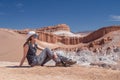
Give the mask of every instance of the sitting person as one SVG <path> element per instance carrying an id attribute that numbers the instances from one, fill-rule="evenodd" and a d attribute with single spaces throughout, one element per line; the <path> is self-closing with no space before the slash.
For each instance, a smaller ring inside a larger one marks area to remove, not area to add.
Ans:
<path id="1" fill-rule="evenodd" d="M 57 67 L 58 66 L 68 66 L 72 65 L 76 63 L 76 61 L 71 60 L 73 59 L 66 58 L 66 57 L 59 54 L 57 54 L 49 49 L 50 48 L 45 48 L 45 49 L 40 46 L 37 44 L 36 43 L 38 36 L 34 31 L 30 31 L 29 33 L 28 31 L 28 36 L 26 41 L 23 46 L 24 49 L 24 53 L 19 66 L 22 66 L 26 58 L 27 58 L 28 64 L 33 67 L 34 66 L 38 65 L 43 66 L 44 66 L 45 63 L 51 60 L 51 59 L 55 61 Z M 36 55 L 37 49 L 42 50 L 42 52 L 38 55 Z"/>

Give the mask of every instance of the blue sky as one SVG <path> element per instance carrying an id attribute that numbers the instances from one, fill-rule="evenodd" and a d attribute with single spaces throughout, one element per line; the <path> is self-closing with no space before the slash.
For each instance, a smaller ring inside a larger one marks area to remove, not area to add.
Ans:
<path id="1" fill-rule="evenodd" d="M 30 28 L 37 28 L 42 27 L 51 26 L 59 24 L 68 24 L 73 32 L 84 31 L 95 30 L 105 26 L 116 25 L 120 25 L 120 0 L 0 0 L 0 27 L 3 28 L 21 29 Z"/>

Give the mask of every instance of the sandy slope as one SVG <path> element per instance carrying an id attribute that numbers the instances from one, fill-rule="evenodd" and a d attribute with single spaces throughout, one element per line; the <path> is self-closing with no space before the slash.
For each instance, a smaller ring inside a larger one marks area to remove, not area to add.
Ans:
<path id="1" fill-rule="evenodd" d="M 23 50 L 22 51 L 23 47 L 22 49 L 23 43 L 25 40 L 25 38 L 21 35 L 14 32 L 10 30 L 4 29 L 0 29 L 0 60 L 4 60 L 3 61 L 7 60 L 10 61 L 8 60 L 13 61 L 18 61 L 21 57 Z"/>
<path id="2" fill-rule="evenodd" d="M 21 68 L 17 67 L 13 67 L 19 63 L 14 62 L 10 63 L 12 62 L 0 62 L 0 80 L 41 80 L 39 79 L 44 80 L 120 80 L 120 71 L 107 69 L 100 68 L 94 67 L 88 67 L 76 66 L 78 65 L 74 66 L 65 68 L 67 67 L 60 67 L 48 66 L 42 67 L 38 66 L 30 68 L 31 67 L 25 66 Z"/>

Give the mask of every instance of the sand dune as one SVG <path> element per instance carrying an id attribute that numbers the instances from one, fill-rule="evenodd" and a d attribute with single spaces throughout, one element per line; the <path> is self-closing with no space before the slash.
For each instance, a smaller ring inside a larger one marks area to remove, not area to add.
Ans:
<path id="1" fill-rule="evenodd" d="M 0 60 L 5 61 L 16 61 L 20 60 L 23 50 L 22 49 L 23 44 L 25 40 L 25 39 L 22 35 L 18 34 L 11 30 L 4 29 L 0 29 L 0 46 L 1 44 L 0 49 Z"/>

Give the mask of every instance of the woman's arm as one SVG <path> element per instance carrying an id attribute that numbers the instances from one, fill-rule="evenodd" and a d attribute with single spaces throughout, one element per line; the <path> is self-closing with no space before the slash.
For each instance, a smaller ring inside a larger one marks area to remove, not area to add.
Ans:
<path id="1" fill-rule="evenodd" d="M 37 44 L 37 48 L 40 50 L 44 50 L 45 49 Z"/>
<path id="2" fill-rule="evenodd" d="M 55 48 L 50 49 L 52 50 L 57 50 L 61 48 L 59 47 L 55 47 Z"/>
<path id="3" fill-rule="evenodd" d="M 29 48 L 28 45 L 26 45 L 24 46 L 23 57 L 22 58 L 19 66 L 22 66 L 24 62 Z"/>

